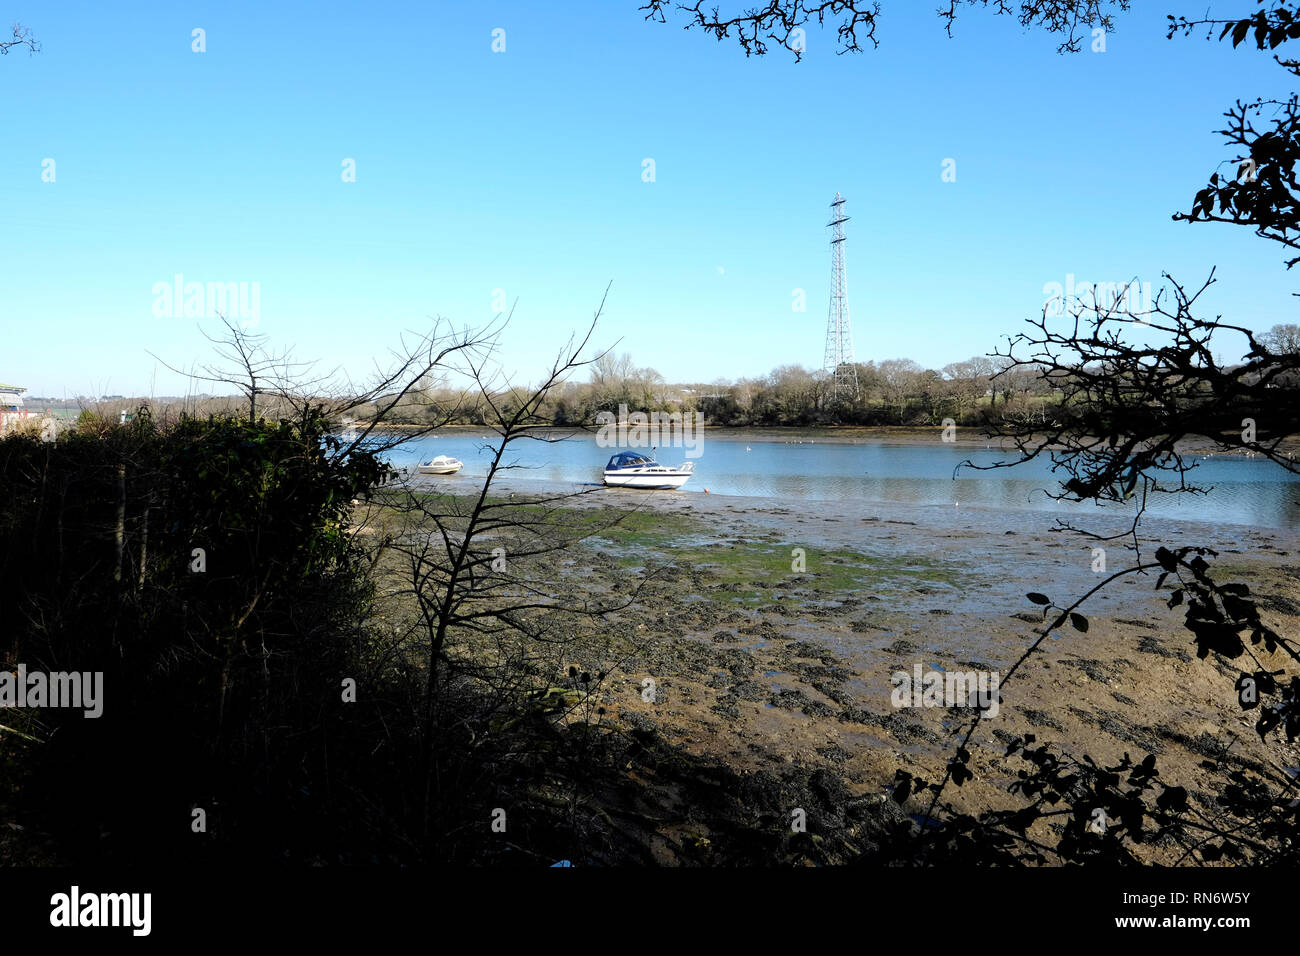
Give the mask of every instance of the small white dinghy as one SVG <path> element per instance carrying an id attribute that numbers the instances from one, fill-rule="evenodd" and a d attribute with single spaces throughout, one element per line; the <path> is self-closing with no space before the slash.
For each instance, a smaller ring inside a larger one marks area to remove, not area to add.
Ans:
<path id="1" fill-rule="evenodd" d="M 649 456 L 624 451 L 611 457 L 604 472 L 604 482 L 605 486 L 651 489 L 679 489 L 692 475 L 694 462 L 687 462 L 677 468 L 662 465 Z"/>
<path id="2" fill-rule="evenodd" d="M 444 455 L 433 458 L 418 465 L 416 471 L 421 474 L 440 475 L 451 475 L 460 471 L 464 463 L 458 459 Z"/>

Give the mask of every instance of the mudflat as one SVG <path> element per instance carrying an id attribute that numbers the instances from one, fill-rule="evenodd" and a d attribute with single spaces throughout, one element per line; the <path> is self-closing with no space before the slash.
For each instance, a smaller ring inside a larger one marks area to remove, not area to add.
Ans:
<path id="1" fill-rule="evenodd" d="M 610 723 L 652 730 L 683 751 L 723 763 L 743 774 L 792 768 L 830 768 L 855 795 L 887 798 L 899 768 L 937 779 L 968 724 L 969 711 L 947 706 L 898 707 L 892 699 L 895 673 L 939 670 L 1004 674 L 1038 636 L 1045 615 L 1024 596 L 1037 591 L 1066 607 L 1134 558 L 1121 541 L 1101 542 L 1056 527 L 1054 517 L 1040 513 L 852 502 L 794 501 L 610 490 L 582 497 L 571 506 L 630 518 L 586 541 L 561 572 L 575 591 L 597 594 L 616 570 L 644 569 L 655 578 L 638 606 L 597 627 L 579 630 L 568 650 L 577 668 L 609 671 L 596 693 Z M 1199 661 L 1180 608 L 1170 610 L 1152 575 L 1134 575 L 1111 583 L 1079 609 L 1090 622 L 1086 634 L 1068 627 L 1053 632 L 1001 690 L 999 713 L 983 720 L 970 744 L 976 779 L 945 794 L 957 808 L 975 811 L 1020 805 L 1005 792 L 1013 774 L 1001 760 L 1008 741 L 1025 733 L 1101 762 L 1155 755 L 1163 782 L 1186 787 L 1193 802 L 1209 809 L 1207 758 L 1247 768 L 1277 760 L 1260 745 L 1252 714 L 1233 705 L 1237 666 L 1214 656 Z M 1144 551 L 1195 543 L 1216 549 L 1216 579 L 1249 583 L 1268 624 L 1287 636 L 1300 636 L 1299 535 L 1286 531 L 1152 519 L 1142 522 Z M 1094 533 L 1112 533 L 1126 526 L 1120 518 L 1076 519 Z M 1287 747 L 1289 766 L 1300 764 L 1300 749 Z M 1096 548 L 1105 546 L 1106 572 L 1099 571 Z M 1149 847 L 1151 862 L 1176 863 Z"/>

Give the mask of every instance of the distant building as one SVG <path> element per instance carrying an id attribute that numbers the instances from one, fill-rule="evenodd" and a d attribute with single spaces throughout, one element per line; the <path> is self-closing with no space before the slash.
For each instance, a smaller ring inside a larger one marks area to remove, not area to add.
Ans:
<path id="1" fill-rule="evenodd" d="M 25 421 L 31 416 L 30 410 L 25 407 L 22 396 L 28 389 L 19 386 L 0 384 L 0 433 L 8 428 Z"/>
<path id="2" fill-rule="evenodd" d="M 59 426 L 58 419 L 47 410 L 34 410 L 24 404 L 23 395 L 28 389 L 19 386 L 0 384 L 0 434 L 20 425 L 39 425 L 42 439 L 48 441 L 55 439 Z"/>

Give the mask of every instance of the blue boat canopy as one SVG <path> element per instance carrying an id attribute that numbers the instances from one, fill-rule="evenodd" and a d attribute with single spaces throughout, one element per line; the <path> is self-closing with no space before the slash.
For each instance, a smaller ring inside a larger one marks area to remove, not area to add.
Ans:
<path id="1" fill-rule="evenodd" d="M 628 452 L 622 452 L 612 456 L 605 470 L 611 470 L 630 467 L 634 467 L 657 464 L 652 457 L 636 453 Z"/>

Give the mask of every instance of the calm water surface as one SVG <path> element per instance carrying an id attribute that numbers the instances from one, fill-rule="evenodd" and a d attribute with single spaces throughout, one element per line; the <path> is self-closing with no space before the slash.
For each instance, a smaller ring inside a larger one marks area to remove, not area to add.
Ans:
<path id="1" fill-rule="evenodd" d="M 658 494 L 717 494 L 785 499 L 842 500 L 850 497 L 868 503 L 897 503 L 1096 514 L 1096 506 L 1054 502 L 1043 491 L 1060 489 L 1047 461 L 988 472 L 962 468 L 954 480 L 954 469 L 966 458 L 984 466 L 1008 458 L 1003 452 L 940 443 L 912 445 L 832 443 L 817 441 L 711 439 L 706 431 L 693 476 L 681 491 Z M 1265 460 L 1217 456 L 1198 461 L 1188 481 L 1211 489 L 1208 495 L 1158 496 L 1147 505 L 1149 514 L 1171 518 L 1300 530 L 1300 480 Z M 600 483 L 605 462 L 617 449 L 599 447 L 594 436 L 581 436 L 554 443 L 524 440 L 513 444 L 506 461 L 520 466 L 508 473 L 513 480 L 530 478 L 562 483 Z M 391 462 L 402 468 L 439 454 L 464 460 L 466 468 L 453 481 L 485 476 L 492 454 L 487 436 L 456 434 L 418 439 L 390 454 Z M 662 464 L 677 465 L 687 460 L 683 448 L 661 448 L 653 454 Z M 1104 512 L 1119 515 L 1129 508 L 1110 504 Z"/>

